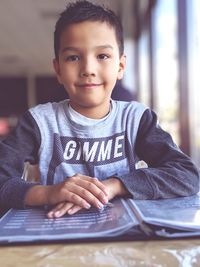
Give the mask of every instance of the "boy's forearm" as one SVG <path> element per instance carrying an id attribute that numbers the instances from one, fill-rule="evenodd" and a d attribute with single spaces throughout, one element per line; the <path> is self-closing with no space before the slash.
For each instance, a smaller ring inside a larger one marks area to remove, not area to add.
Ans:
<path id="1" fill-rule="evenodd" d="M 26 194 L 24 201 L 24 205 L 27 206 L 40 206 L 48 204 L 48 196 L 49 186 L 40 185 L 36 185 L 31 188 L 30 188 Z"/>

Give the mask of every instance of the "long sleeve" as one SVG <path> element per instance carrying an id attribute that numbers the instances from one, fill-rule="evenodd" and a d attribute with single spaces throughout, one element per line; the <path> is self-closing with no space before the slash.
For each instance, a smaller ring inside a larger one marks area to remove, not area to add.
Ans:
<path id="1" fill-rule="evenodd" d="M 40 133 L 36 123 L 28 111 L 20 120 L 16 128 L 10 135 L 10 136 L 0 143 L 0 208 L 4 209 L 12 207 L 15 208 L 23 208 L 24 204 L 24 198 L 27 190 L 36 184 L 25 181 L 22 179 L 24 167 L 24 162 L 28 161 L 33 164 L 36 164 L 38 161 L 38 151 L 40 144 Z"/>
<path id="2" fill-rule="evenodd" d="M 174 143 L 170 135 L 161 129 L 157 122 L 157 118 L 154 112 L 150 110 L 146 110 L 143 115 L 139 127 L 135 147 L 137 156 L 148 164 L 148 168 L 136 169 L 130 173 L 121 177 L 118 177 L 123 183 L 134 199 L 149 199 L 168 198 L 180 196 L 186 196 L 194 194 L 199 191 L 199 174 L 198 170 L 192 162 L 190 158 L 181 151 Z"/>

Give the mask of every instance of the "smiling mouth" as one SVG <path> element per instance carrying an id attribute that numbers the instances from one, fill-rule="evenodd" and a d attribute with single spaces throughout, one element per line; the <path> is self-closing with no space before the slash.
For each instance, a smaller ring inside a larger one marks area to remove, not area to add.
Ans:
<path id="1" fill-rule="evenodd" d="M 79 84 L 76 86 L 83 88 L 92 88 L 97 87 L 102 85 L 103 84 L 90 83 L 86 83 L 84 84 Z"/>

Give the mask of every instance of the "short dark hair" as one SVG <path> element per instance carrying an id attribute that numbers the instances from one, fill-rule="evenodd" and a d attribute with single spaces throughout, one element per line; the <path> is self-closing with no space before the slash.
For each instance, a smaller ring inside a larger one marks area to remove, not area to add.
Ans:
<path id="1" fill-rule="evenodd" d="M 56 21 L 54 36 L 54 50 L 56 59 L 58 59 L 59 52 L 60 46 L 60 38 L 62 33 L 66 27 L 72 24 L 87 21 L 96 21 L 105 22 L 109 25 L 114 28 L 117 41 L 119 49 L 119 53 L 121 56 L 124 52 L 124 47 L 123 30 L 122 25 L 119 18 L 118 17 L 113 11 L 103 6 L 97 5 L 85 0 L 80 0 L 82 1 L 78 1 L 71 3 L 67 5 L 65 10 L 61 13 L 59 18 L 57 22 Z"/>

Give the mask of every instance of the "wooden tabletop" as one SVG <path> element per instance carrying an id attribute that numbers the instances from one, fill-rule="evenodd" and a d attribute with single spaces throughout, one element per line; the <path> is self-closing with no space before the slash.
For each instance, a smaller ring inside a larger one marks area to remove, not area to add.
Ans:
<path id="1" fill-rule="evenodd" d="M 184 240 L 145 241 L 123 242 L 91 243 L 71 244 L 35 245 L 0 247 L 0 265 L 4 267 L 27 267 L 31 266 L 36 267 L 62 267 L 66 266 L 69 267 L 88 266 L 95 267 L 99 266 L 110 267 L 126 267 L 130 266 L 143 267 L 156 267 L 160 266 L 179 267 L 200 267 L 200 240 L 196 239 L 186 239 Z"/>

